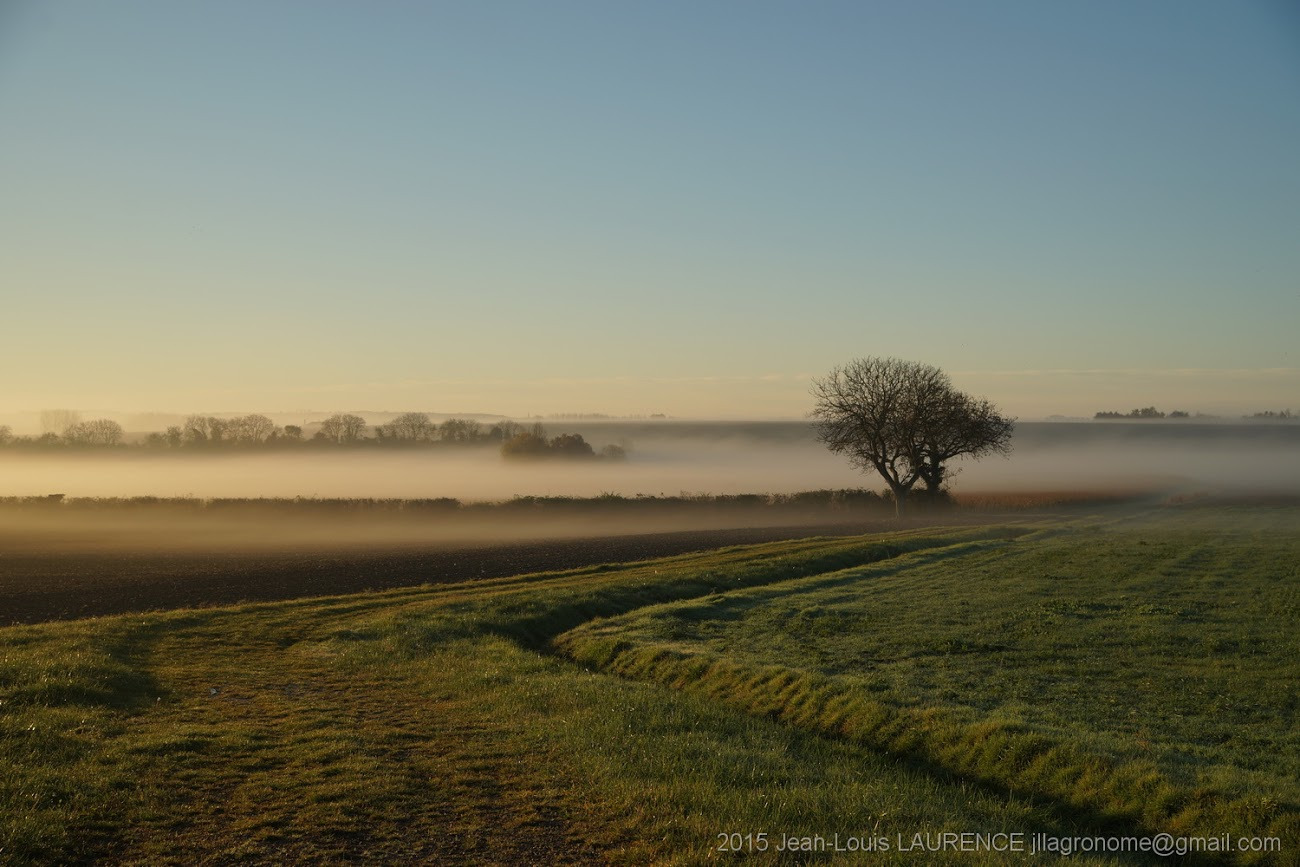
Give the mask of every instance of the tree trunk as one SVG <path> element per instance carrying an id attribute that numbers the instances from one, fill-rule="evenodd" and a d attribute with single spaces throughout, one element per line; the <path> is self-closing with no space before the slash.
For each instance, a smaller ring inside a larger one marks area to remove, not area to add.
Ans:
<path id="1" fill-rule="evenodd" d="M 903 518 L 905 511 L 905 501 L 909 491 L 906 487 L 890 485 L 894 497 L 896 513 L 896 518 Z"/>
<path id="2" fill-rule="evenodd" d="M 935 510 L 946 504 L 947 500 L 944 484 L 947 469 L 940 463 L 926 463 L 920 470 L 920 479 L 926 486 L 920 491 L 921 503 L 927 511 Z"/>

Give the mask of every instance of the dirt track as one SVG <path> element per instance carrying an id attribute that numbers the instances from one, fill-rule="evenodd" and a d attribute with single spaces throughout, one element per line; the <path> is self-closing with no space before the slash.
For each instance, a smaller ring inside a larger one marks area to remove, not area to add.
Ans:
<path id="1" fill-rule="evenodd" d="M 450 545 L 419 550 L 230 553 L 180 553 L 107 550 L 101 552 L 54 547 L 0 551 L 0 626 L 140 611 L 339 594 L 492 577 L 658 557 L 725 546 L 821 535 L 850 535 L 883 528 L 861 522 L 850 523 L 673 532 L 511 543 Z"/>

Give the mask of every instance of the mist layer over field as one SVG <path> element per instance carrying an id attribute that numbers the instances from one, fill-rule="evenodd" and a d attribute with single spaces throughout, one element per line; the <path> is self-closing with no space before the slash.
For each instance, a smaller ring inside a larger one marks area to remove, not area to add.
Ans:
<path id="1" fill-rule="evenodd" d="M 855 472 L 842 457 L 827 452 L 804 423 L 664 423 L 648 424 L 574 424 L 565 426 L 597 444 L 629 443 L 628 461 L 504 461 L 494 449 L 469 447 L 417 450 L 339 449 L 186 455 L 132 450 L 62 454 L 8 452 L 0 457 L 0 496 L 37 496 L 58 493 L 73 497 L 295 497 L 454 498 L 464 501 L 500 500 L 518 496 L 574 496 L 700 493 L 786 493 L 823 488 L 884 487 L 878 478 Z M 955 492 L 1007 490 L 1178 488 L 1202 486 L 1215 489 L 1293 492 L 1300 490 L 1300 425 L 1023 423 L 1017 429 L 1012 457 L 960 463 L 952 484 Z"/>

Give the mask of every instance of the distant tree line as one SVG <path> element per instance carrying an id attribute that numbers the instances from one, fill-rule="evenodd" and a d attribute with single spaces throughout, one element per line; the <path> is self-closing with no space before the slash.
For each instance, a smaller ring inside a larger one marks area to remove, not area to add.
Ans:
<path id="1" fill-rule="evenodd" d="M 1134 409 L 1127 413 L 1123 413 L 1112 411 L 1096 412 L 1094 419 L 1163 419 L 1167 417 L 1172 418 L 1188 418 L 1189 414 L 1183 411 L 1174 411 L 1168 414 L 1158 410 L 1154 406 L 1138 409 Z"/>
<path id="2" fill-rule="evenodd" d="M 627 456 L 624 446 L 606 445 L 599 453 L 576 432 L 549 437 L 540 423 L 527 427 L 511 420 L 501 421 L 487 428 L 475 419 L 449 418 L 438 424 L 426 413 L 408 412 L 372 428 L 361 415 L 336 414 L 322 421 L 317 432 L 307 438 L 301 425 L 278 426 L 269 417 L 259 414 L 225 418 L 191 414 L 182 425 L 170 425 L 165 431 L 147 433 L 135 448 L 158 450 L 210 451 L 258 448 L 369 447 L 412 447 L 442 445 L 498 447 L 506 458 L 556 457 L 622 459 Z M 61 434 L 49 430 L 38 436 L 14 436 L 9 426 L 0 426 L 0 446 L 45 448 L 76 447 L 126 447 L 123 426 L 107 418 L 82 421 L 74 412 L 58 411 L 58 418 L 43 413 L 43 425 L 63 424 Z"/>
<path id="3" fill-rule="evenodd" d="M 88 421 L 77 421 L 64 429 L 62 435 L 51 432 L 47 432 L 37 436 L 14 436 L 9 425 L 0 425 L 0 446 L 32 446 L 41 447 L 74 446 L 116 446 L 122 443 L 124 435 L 121 425 L 109 419 L 95 419 Z"/>
<path id="4" fill-rule="evenodd" d="M 514 431 L 510 437 L 503 442 L 501 452 L 504 457 L 514 459 L 562 458 L 579 459 L 599 458 L 621 460 L 626 458 L 626 451 L 624 447 L 612 444 L 604 446 L 599 453 L 578 434 L 562 434 L 548 439 L 544 427 L 536 422 L 530 429 Z"/>
<path id="5" fill-rule="evenodd" d="M 1146 420 L 1171 419 L 1185 419 L 1194 417 L 1186 411 L 1176 410 L 1166 414 L 1152 406 L 1139 409 L 1134 409 L 1127 413 L 1109 411 L 1097 412 L 1093 418 L 1099 420 L 1132 419 Z M 1249 415 L 1243 415 L 1242 419 L 1279 420 L 1292 420 L 1296 416 L 1289 410 L 1283 410 L 1279 412 L 1269 411 L 1259 412 Z M 1203 419 L 1215 419 L 1219 416 L 1197 413 L 1194 418 Z"/>
<path id="6" fill-rule="evenodd" d="M 415 516 L 457 513 L 467 515 L 501 513 L 543 514 L 560 511 L 579 513 L 596 508 L 605 513 L 615 509 L 669 513 L 680 508 L 721 512 L 745 509 L 759 511 L 786 510 L 892 513 L 892 498 L 867 489 L 821 489 L 792 493 L 735 494 L 681 493 L 674 495 L 621 494 L 605 493 L 592 497 L 562 496 L 516 496 L 508 500 L 467 502 L 452 498 L 256 498 L 134 497 L 67 497 L 60 495 L 17 497 L 0 497 L 0 509 L 58 508 L 63 511 L 89 512 L 114 510 L 215 512 L 270 511 L 358 514 L 384 514 L 405 513 Z"/>

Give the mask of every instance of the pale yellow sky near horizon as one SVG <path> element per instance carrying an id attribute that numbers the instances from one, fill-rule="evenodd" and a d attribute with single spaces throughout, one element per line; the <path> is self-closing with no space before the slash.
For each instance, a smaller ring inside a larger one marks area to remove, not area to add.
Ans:
<path id="1" fill-rule="evenodd" d="M 139 391 L 130 383 L 81 391 L 71 388 L 45 394 L 6 390 L 0 416 L 18 432 L 32 428 L 41 409 L 72 408 L 85 416 L 249 412 L 318 414 L 337 411 L 384 412 L 482 413 L 516 417 L 570 413 L 599 413 L 615 416 L 646 416 L 659 413 L 676 418 L 764 419 L 805 417 L 811 402 L 808 392 L 813 373 L 744 376 L 539 378 L 535 380 L 481 379 L 404 379 L 387 382 L 353 382 L 298 388 L 282 387 Z M 1250 370 L 1171 369 L 1167 370 L 951 370 L 957 387 L 996 402 L 1006 413 L 1021 418 L 1090 417 L 1097 411 L 1125 411 L 1145 406 L 1230 417 L 1268 410 L 1300 409 L 1300 369 L 1277 368 Z"/>

